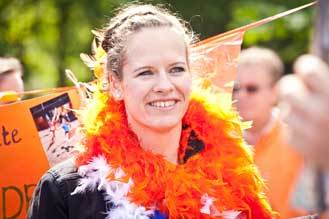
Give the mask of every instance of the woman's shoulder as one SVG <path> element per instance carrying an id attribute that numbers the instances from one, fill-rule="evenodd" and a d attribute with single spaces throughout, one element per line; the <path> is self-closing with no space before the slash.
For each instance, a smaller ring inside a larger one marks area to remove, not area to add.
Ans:
<path id="1" fill-rule="evenodd" d="M 81 178 L 78 173 L 78 169 L 73 158 L 70 158 L 56 165 L 49 169 L 45 175 L 51 175 L 53 179 L 60 182 L 61 181 L 74 180 Z"/>
<path id="2" fill-rule="evenodd" d="M 29 209 L 28 219 L 41 219 L 45 218 L 49 219 L 56 218 L 77 218 L 81 219 L 90 218 L 104 218 L 104 212 L 107 210 L 102 193 L 96 190 L 89 190 L 84 193 L 74 193 L 82 178 L 78 173 L 78 169 L 75 163 L 74 159 L 70 159 L 56 165 L 50 169 L 43 175 L 34 192 L 34 195 L 31 201 Z"/>
<path id="3" fill-rule="evenodd" d="M 81 177 L 78 173 L 78 169 L 73 158 L 70 159 L 66 160 L 50 168 L 42 177 L 39 182 L 39 187 L 47 185 L 51 187 L 57 187 L 60 192 L 66 191 L 63 193 L 68 193 L 72 192 L 77 185 Z"/>

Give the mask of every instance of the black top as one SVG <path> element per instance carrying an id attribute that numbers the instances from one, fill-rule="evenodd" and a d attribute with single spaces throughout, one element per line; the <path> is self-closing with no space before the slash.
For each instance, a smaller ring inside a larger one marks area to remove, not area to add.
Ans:
<path id="1" fill-rule="evenodd" d="M 106 205 L 101 191 L 88 191 L 84 194 L 77 194 L 71 195 L 77 186 L 78 181 L 81 177 L 78 175 L 77 170 L 72 160 L 68 160 L 51 169 L 43 176 L 38 184 L 34 193 L 34 196 L 30 204 L 28 215 L 27 219 L 104 219 L 105 217 Z"/>
<path id="2" fill-rule="evenodd" d="M 81 177 L 77 172 L 77 169 L 72 158 L 51 168 L 40 180 L 34 192 L 34 195 L 30 205 L 27 218 L 30 219 L 104 219 L 106 216 L 105 212 L 109 211 L 111 208 L 111 204 L 106 205 L 103 192 L 96 190 L 72 195 L 71 193 L 75 190 Z M 200 152 L 204 147 L 204 143 L 198 139 L 196 133 L 192 130 L 189 135 L 188 144 L 189 146 L 186 150 L 182 163 L 186 162 L 190 157 Z M 153 216 L 156 218 L 164 218 L 160 216 Z"/>

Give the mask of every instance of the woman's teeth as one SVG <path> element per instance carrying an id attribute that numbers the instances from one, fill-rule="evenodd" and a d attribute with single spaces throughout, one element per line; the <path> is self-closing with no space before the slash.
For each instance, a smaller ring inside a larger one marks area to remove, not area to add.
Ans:
<path id="1" fill-rule="evenodd" d="M 170 107 L 174 105 L 175 105 L 176 101 L 172 100 L 170 101 L 155 101 L 150 103 L 151 106 L 162 108 Z"/>

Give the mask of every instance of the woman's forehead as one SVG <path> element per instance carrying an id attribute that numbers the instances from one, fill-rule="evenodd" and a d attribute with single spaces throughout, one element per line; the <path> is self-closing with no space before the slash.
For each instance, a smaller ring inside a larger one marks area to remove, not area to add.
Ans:
<path id="1" fill-rule="evenodd" d="M 131 35 L 127 41 L 126 49 L 125 58 L 128 63 L 133 62 L 145 62 L 160 59 L 176 61 L 178 60 L 185 61 L 186 59 L 186 46 L 183 35 L 180 34 L 172 28 L 166 27 L 159 28 L 146 28 L 138 32 Z"/>

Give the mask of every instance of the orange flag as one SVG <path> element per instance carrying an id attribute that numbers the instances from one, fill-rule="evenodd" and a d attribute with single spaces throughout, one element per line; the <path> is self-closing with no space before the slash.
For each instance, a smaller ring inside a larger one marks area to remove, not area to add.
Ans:
<path id="1" fill-rule="evenodd" d="M 220 35 L 204 41 L 202 41 L 191 48 L 191 68 L 193 73 L 203 78 L 208 79 L 217 87 L 228 92 L 232 92 L 232 87 L 229 83 L 235 80 L 236 74 L 236 69 L 244 32 L 242 31 L 227 36 L 221 37 Z"/>
<path id="2" fill-rule="evenodd" d="M 264 19 L 252 23 L 215 36 L 204 40 L 192 46 L 191 50 L 192 54 L 191 61 L 192 72 L 210 79 L 213 84 L 223 90 L 232 93 L 232 83 L 236 77 L 237 62 L 243 40 L 244 33 L 249 30 L 296 12 L 316 4 L 316 1 L 308 4 L 286 11 Z"/>

